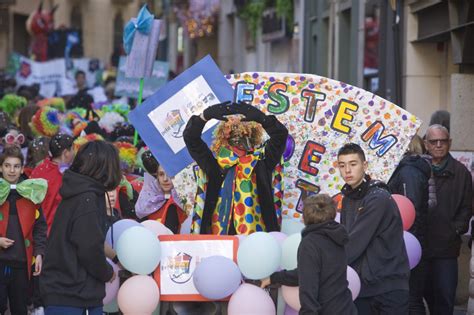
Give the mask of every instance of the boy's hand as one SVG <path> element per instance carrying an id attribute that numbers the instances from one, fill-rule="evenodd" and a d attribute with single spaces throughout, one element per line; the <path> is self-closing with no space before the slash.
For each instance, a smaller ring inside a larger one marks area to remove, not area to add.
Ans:
<path id="1" fill-rule="evenodd" d="M 14 245 L 15 241 L 5 237 L 0 237 L 0 247 L 4 249 L 7 249 L 13 245 Z"/>
<path id="2" fill-rule="evenodd" d="M 260 286 L 262 289 L 270 285 L 271 284 L 271 280 L 270 277 L 268 277 L 263 279 L 262 278 Z"/>
<path id="3" fill-rule="evenodd" d="M 115 271 L 114 271 L 112 276 L 110 280 L 109 279 L 109 283 L 112 283 L 115 279 L 117 275 L 116 275 Z"/>
<path id="4" fill-rule="evenodd" d="M 41 274 L 42 268 L 42 257 L 41 255 L 37 255 L 35 258 L 35 271 L 33 272 L 33 276 L 39 276 Z"/>

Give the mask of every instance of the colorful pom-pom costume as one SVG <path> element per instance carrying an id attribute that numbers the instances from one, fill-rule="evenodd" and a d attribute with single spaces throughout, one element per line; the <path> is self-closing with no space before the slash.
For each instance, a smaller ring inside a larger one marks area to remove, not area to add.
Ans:
<path id="1" fill-rule="evenodd" d="M 48 106 L 46 106 L 39 109 L 32 118 L 31 123 L 31 128 L 34 134 L 39 135 L 51 137 L 58 133 L 60 126 L 60 122 L 58 114 L 58 110 Z"/>

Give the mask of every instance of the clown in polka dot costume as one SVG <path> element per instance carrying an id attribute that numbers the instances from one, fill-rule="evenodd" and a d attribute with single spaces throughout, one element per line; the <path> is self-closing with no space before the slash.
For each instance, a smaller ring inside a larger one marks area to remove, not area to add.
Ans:
<path id="1" fill-rule="evenodd" d="M 189 152 L 199 166 L 197 173 L 198 190 L 196 197 L 192 228 L 193 233 L 222 235 L 249 234 L 259 231 L 279 231 L 281 222 L 281 203 L 274 199 L 274 187 L 281 187 L 278 181 L 282 179 L 274 174 L 280 164 L 282 155 L 285 149 L 288 132 L 285 126 L 279 122 L 275 115 L 267 116 L 255 107 L 245 103 L 223 103 L 209 107 L 200 116 L 194 115 L 189 121 L 183 134 L 185 142 Z M 206 122 L 211 119 L 217 119 L 222 121 L 214 131 L 214 140 L 210 149 L 201 138 L 201 134 Z M 263 144 L 264 131 L 268 134 L 269 139 Z"/>

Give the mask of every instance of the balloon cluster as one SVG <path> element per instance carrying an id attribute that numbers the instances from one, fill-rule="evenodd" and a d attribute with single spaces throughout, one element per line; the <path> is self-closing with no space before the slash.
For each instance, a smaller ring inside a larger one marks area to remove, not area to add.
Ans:
<path id="1" fill-rule="evenodd" d="M 394 194 L 393 193 L 392 197 L 395 201 L 398 207 L 402 221 L 404 231 L 403 236 L 407 254 L 410 268 L 411 269 L 415 268 L 419 263 L 421 259 L 422 254 L 422 250 L 421 245 L 419 241 L 413 234 L 408 231 L 414 223 L 416 215 L 415 208 L 413 204 L 410 199 L 402 195 Z"/>
<path id="2" fill-rule="evenodd" d="M 302 223 L 288 219 L 284 219 L 282 226 L 282 230 L 291 233 L 286 234 L 282 232 L 257 232 L 245 237 L 239 237 L 240 242 L 237 259 L 238 265 L 243 276 L 248 279 L 255 280 L 262 279 L 270 276 L 274 272 L 281 269 L 291 270 L 297 268 L 297 252 L 301 239 L 301 231 L 304 227 Z M 242 284 L 236 292 L 231 297 L 228 308 L 228 314 L 232 315 L 249 314 L 275 314 L 275 307 L 270 297 L 261 289 L 252 285 L 246 284 Z M 285 302 L 290 308 L 288 312 L 299 310 L 301 306 L 299 300 L 299 287 L 282 286 L 282 295 Z M 360 280 L 356 272 L 350 267 L 348 267 L 347 274 L 348 286 L 352 294 L 353 300 L 357 297 L 360 291 Z"/>
<path id="3" fill-rule="evenodd" d="M 128 219 L 124 219 L 116 222 L 109 229 L 106 236 L 106 241 L 116 252 L 122 267 L 129 271 L 135 275 L 127 280 L 119 288 L 119 277 L 116 277 L 114 281 L 106 284 L 106 295 L 103 300 L 105 312 L 117 312 L 119 307 L 123 314 L 151 314 L 157 308 L 160 297 L 160 292 L 157 284 L 153 278 L 149 276 L 159 265 L 161 258 L 161 248 L 158 236 L 173 234 L 170 230 L 158 221 L 149 220 L 141 223 Z M 108 261 L 112 266 L 117 275 L 120 268 L 110 261 Z"/>
<path id="4" fill-rule="evenodd" d="M 247 236 L 239 236 L 239 247 L 237 253 L 237 262 L 223 256 L 212 256 L 202 259 L 193 272 L 193 283 L 197 291 L 204 297 L 210 300 L 220 300 L 230 297 L 228 308 L 228 315 L 251 314 L 276 314 L 275 305 L 266 291 L 254 285 L 243 283 L 243 278 L 251 280 L 258 280 L 268 277 L 274 272 L 283 269 L 294 269 L 297 265 L 297 251 L 301 238 L 301 232 L 303 224 L 289 220 L 283 220 L 283 230 L 293 232 L 289 235 L 282 232 L 257 232 Z M 156 282 L 150 275 L 159 265 L 161 258 L 161 249 L 158 235 L 172 235 L 171 231 L 158 221 L 147 221 L 140 223 L 127 219 L 123 219 L 113 224 L 106 236 L 106 242 L 116 250 L 121 266 L 135 275 L 128 279 L 119 287 L 118 277 L 112 282 L 106 284 L 106 295 L 103 301 L 106 311 L 113 312 L 119 309 L 125 314 L 152 314 L 159 304 L 160 292 Z M 282 296 L 286 303 L 293 309 L 298 310 L 300 307 L 297 287 L 288 287 L 282 286 Z M 355 271 L 349 268 L 347 274 L 350 289 L 355 298 L 360 290 L 360 281 Z M 188 233 L 189 226 L 182 227 L 182 233 Z M 120 268 L 110 262 L 117 274 Z"/>

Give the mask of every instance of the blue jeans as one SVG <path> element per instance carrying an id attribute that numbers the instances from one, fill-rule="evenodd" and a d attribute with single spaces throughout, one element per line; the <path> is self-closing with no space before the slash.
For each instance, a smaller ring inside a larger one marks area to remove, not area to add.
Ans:
<path id="1" fill-rule="evenodd" d="M 102 315 L 103 313 L 103 308 L 101 307 L 79 308 L 75 307 L 59 306 L 47 306 L 45 309 L 45 315 L 87 315 L 86 311 L 88 311 L 88 315 Z"/>
<path id="2" fill-rule="evenodd" d="M 436 258 L 427 260 L 426 271 L 425 296 L 431 315 L 436 315 L 453 314 L 453 312 L 458 278 L 458 269 L 457 258 Z"/>

